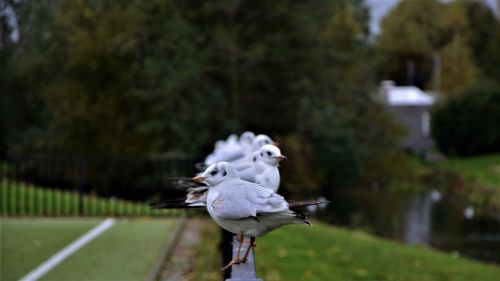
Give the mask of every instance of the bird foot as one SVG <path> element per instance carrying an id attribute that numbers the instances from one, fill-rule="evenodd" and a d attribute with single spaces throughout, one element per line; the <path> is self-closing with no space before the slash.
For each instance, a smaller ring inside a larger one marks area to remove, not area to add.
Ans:
<path id="1" fill-rule="evenodd" d="M 240 264 L 241 262 L 241 260 L 239 259 L 234 259 L 221 269 L 221 271 L 224 271 L 228 269 L 233 265 L 236 264 Z"/>

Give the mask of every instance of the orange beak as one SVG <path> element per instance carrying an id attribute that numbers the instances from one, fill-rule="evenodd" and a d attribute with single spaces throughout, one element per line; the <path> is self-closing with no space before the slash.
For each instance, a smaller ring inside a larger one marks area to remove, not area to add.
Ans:
<path id="1" fill-rule="evenodd" d="M 277 142 L 273 141 L 272 144 L 273 145 L 277 147 L 279 147 L 280 144 Z"/>
<path id="2" fill-rule="evenodd" d="M 274 157 L 280 161 L 286 160 L 287 158 L 287 157 L 283 155 L 279 155 L 279 156 Z"/>
<path id="3" fill-rule="evenodd" d="M 202 182 L 206 179 L 202 176 L 196 176 L 191 179 L 197 182 L 202 183 L 204 183 Z"/>

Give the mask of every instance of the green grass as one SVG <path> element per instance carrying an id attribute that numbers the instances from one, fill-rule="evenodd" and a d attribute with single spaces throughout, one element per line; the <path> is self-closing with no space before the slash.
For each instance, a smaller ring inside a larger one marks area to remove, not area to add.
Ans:
<path id="1" fill-rule="evenodd" d="M 172 220 L 148 219 L 150 220 L 120 220 L 109 230 L 104 233 L 89 244 L 77 252 L 47 274 L 40 280 L 70 280 L 74 281 L 83 280 L 144 280 L 151 270 L 160 255 L 161 251 L 168 241 L 177 222 Z"/>
<path id="2" fill-rule="evenodd" d="M 9 219 L 1 219 L 1 244 L 0 251 L 1 255 L 0 268 L 0 279 L 5 281 L 12 280 L 17 280 L 49 258 L 55 253 L 82 235 L 100 222 L 100 219 L 56 219 L 58 220 L 44 218 L 40 219 Z"/>
<path id="3" fill-rule="evenodd" d="M 475 280 L 490 281 L 497 280 L 500 275 L 500 268 L 490 265 L 483 264 L 462 258 L 455 258 L 449 254 L 439 252 L 423 247 L 407 246 L 394 242 L 377 238 L 362 232 L 346 230 L 316 223 L 315 227 L 297 226 L 291 226 L 279 229 L 257 240 L 256 258 L 259 275 L 268 281 L 279 280 L 413 280 L 452 280 L 457 281 Z"/>
<path id="4" fill-rule="evenodd" d="M 422 247 L 406 246 L 399 243 L 382 239 L 360 232 L 347 230 L 316 223 L 314 227 L 309 227 L 300 225 L 284 227 L 274 231 L 263 237 L 256 238 L 256 264 L 259 277 L 267 281 L 292 280 L 335 280 L 350 281 L 359 280 L 382 281 L 386 280 L 409 281 L 467 281 L 471 280 L 492 281 L 497 280 L 500 275 L 500 267 L 481 263 Z M 217 260 L 211 257 L 216 255 L 217 248 L 206 246 L 215 243 L 212 236 L 218 232 L 214 222 L 206 222 L 208 229 L 197 249 L 198 258 L 192 280 L 199 276 L 211 276 L 202 280 L 217 280 L 217 275 L 220 265 Z"/>
<path id="5" fill-rule="evenodd" d="M 177 220 L 157 219 L 120 219 L 112 227 L 75 253 L 41 278 L 42 280 L 143 280 L 151 270 L 177 224 Z M 102 221 L 98 219 L 51 219 L 47 218 L 37 219 L 10 219 L 2 219 L 1 275 L 0 279 L 4 281 L 17 280 Z"/>
<path id="6" fill-rule="evenodd" d="M 478 182 L 479 183 L 488 186 L 500 188 L 500 154 L 494 154 L 490 155 L 458 158 L 450 158 L 437 166 L 444 169 L 457 172 L 463 175 L 466 179 Z"/>

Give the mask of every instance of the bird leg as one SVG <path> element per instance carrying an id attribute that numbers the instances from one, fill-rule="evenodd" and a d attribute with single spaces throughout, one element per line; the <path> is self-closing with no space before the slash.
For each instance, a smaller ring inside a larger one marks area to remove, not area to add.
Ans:
<path id="1" fill-rule="evenodd" d="M 249 256 L 250 249 L 254 247 L 254 245 L 255 237 L 250 237 L 250 240 L 248 248 L 247 248 L 243 257 L 241 260 L 241 263 L 245 263 L 247 260 L 248 254 Z"/>
<path id="2" fill-rule="evenodd" d="M 243 242 L 243 235 L 242 233 L 238 233 L 236 237 L 237 241 L 238 241 L 238 245 L 236 257 L 234 259 L 221 269 L 221 271 L 224 271 L 228 269 L 233 265 L 236 264 L 240 264 L 240 255 L 241 249 Z"/>

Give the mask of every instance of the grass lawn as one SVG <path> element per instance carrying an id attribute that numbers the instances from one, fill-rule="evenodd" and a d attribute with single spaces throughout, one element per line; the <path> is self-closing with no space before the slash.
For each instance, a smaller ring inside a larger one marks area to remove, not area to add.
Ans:
<path id="1" fill-rule="evenodd" d="M 500 154 L 494 154 L 490 155 L 458 158 L 450 158 L 437 166 L 448 170 L 455 171 L 463 175 L 465 179 L 469 179 L 487 186 L 500 188 Z"/>
<path id="2" fill-rule="evenodd" d="M 258 276 L 267 281 L 287 280 L 340 280 L 345 281 L 358 280 L 439 281 L 443 280 L 464 281 L 472 280 L 491 281 L 497 280 L 500 275 L 500 267 L 484 264 L 463 258 L 456 258 L 449 254 L 443 253 L 422 247 L 415 247 L 405 246 L 399 243 L 382 239 L 360 232 L 347 230 L 315 223 L 315 227 L 310 227 L 298 225 L 285 227 L 274 231 L 263 237 L 257 238 L 256 261 L 258 272 Z M 213 258 L 217 248 L 205 246 L 214 243 L 213 236 L 218 231 L 213 222 L 207 222 L 203 242 L 198 247 L 199 256 L 196 262 L 197 267 L 191 280 L 195 280 L 199 276 L 210 276 L 202 280 L 217 280 L 217 273 L 220 268 L 218 260 Z"/>
<path id="3" fill-rule="evenodd" d="M 169 239 L 177 222 L 176 220 L 160 219 L 119 219 L 112 227 L 68 258 L 40 279 L 45 280 L 143 280 L 149 273 Z M 56 252 L 83 234 L 94 225 L 103 220 L 73 219 L 34 219 L 30 220 L 16 219 L 9 219 L 2 221 L 2 245 L 6 245 L 6 249 L 2 246 L 2 280 L 16 280 L 37 266 Z M 34 248 L 28 243 L 43 236 L 50 236 L 51 240 L 60 241 L 58 245 L 44 251 L 44 255 L 38 252 L 30 252 L 29 248 Z M 32 233 L 26 237 L 19 235 L 19 230 Z M 67 236 L 69 232 L 76 232 L 71 238 L 60 239 Z M 85 224 L 89 227 L 76 229 L 81 224 Z M 8 257 L 17 257 L 17 261 L 12 260 Z M 30 227 L 35 224 L 42 227 Z M 16 253 L 19 249 L 23 253 Z M 40 228 L 46 231 L 39 231 Z"/>
<path id="4" fill-rule="evenodd" d="M 102 220 L 98 219 L 53 219 L 41 218 L 39 219 L 1 219 L 1 224 L 0 271 L 0 279 L 6 281 L 13 280 L 17 280 L 49 258 L 55 253 L 76 239 L 96 225 Z"/>

